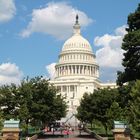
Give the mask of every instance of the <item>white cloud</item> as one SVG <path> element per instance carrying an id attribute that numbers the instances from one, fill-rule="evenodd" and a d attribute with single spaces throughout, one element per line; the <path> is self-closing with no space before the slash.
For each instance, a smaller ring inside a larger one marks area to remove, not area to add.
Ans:
<path id="1" fill-rule="evenodd" d="M 119 36 L 123 36 L 128 32 L 125 30 L 127 26 L 126 25 L 122 25 L 124 26 L 119 27 L 115 30 L 115 34 Z"/>
<path id="2" fill-rule="evenodd" d="M 55 67 L 56 63 L 51 63 L 51 64 L 46 66 L 46 69 L 48 73 L 50 78 L 53 79 L 54 79 L 56 75 L 55 72 Z"/>
<path id="3" fill-rule="evenodd" d="M 15 5 L 14 0 L 0 0 L 0 22 L 6 22 L 12 19 L 13 17 L 16 13 L 16 9 Z"/>
<path id="4" fill-rule="evenodd" d="M 80 23 L 82 26 L 86 26 L 93 21 L 91 20 L 93 19 L 88 18 L 88 16 L 83 12 L 74 8 L 70 5 L 68 3 L 62 2 L 55 2 L 57 3 L 52 2 L 50 3 L 48 3 L 46 7 L 38 9 L 34 9 L 32 13 L 32 18 L 28 25 L 26 29 L 23 30 L 20 35 L 23 37 L 29 37 L 32 33 L 37 32 L 48 34 L 55 37 L 59 39 L 63 39 L 69 36 L 72 32 L 72 26 L 74 23 L 76 14 L 78 14 Z"/>
<path id="5" fill-rule="evenodd" d="M 16 83 L 14 84 L 19 84 L 21 79 L 22 79 L 23 75 L 22 71 L 21 71 L 17 65 L 12 63 L 2 63 L 0 66 L 0 85 L 7 84 Z"/>
<path id="6" fill-rule="evenodd" d="M 100 37 L 99 36 L 95 37 L 94 41 L 94 45 L 97 46 L 101 46 L 101 48 L 100 49 L 96 51 L 96 55 L 97 61 L 101 67 L 119 68 L 122 67 L 121 64 L 123 56 L 123 50 L 121 48 L 122 41 L 124 36 L 126 33 L 125 28 L 127 27 L 124 25 L 116 29 L 114 35 L 112 35 L 106 34 Z"/>

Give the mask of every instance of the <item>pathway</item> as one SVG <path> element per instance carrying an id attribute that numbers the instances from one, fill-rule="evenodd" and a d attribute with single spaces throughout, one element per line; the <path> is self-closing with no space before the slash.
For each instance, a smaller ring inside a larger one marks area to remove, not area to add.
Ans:
<path id="1" fill-rule="evenodd" d="M 79 133 L 79 131 L 73 131 L 75 132 L 71 134 L 67 137 L 68 136 L 60 137 L 50 137 L 48 133 L 48 137 L 46 134 L 46 137 L 38 139 L 39 140 L 96 140 L 90 136 L 90 135 L 85 132 L 82 132 L 80 136 Z M 58 133 L 57 131 L 57 134 L 55 133 L 56 136 Z"/>

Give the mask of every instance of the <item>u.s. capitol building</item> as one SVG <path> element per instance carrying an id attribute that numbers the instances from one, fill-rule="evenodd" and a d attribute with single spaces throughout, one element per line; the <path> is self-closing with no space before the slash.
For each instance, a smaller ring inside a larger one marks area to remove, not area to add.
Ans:
<path id="1" fill-rule="evenodd" d="M 117 85 L 109 83 L 104 84 L 99 81 L 99 65 L 97 64 L 95 55 L 92 50 L 92 48 L 89 42 L 81 35 L 80 30 L 80 25 L 78 19 L 78 14 L 76 17 L 76 21 L 73 27 L 73 35 L 67 40 L 65 42 L 62 48 L 62 50 L 59 56 L 59 60 L 55 67 L 55 71 L 56 75 L 55 79 L 50 81 L 50 82 L 54 84 L 54 85 L 65 98 L 68 105 L 68 112 L 67 117 L 63 120 L 66 121 L 74 121 L 73 117 L 72 116 L 76 111 L 77 106 L 79 106 L 80 100 L 85 92 L 89 93 L 93 93 L 95 89 L 109 87 L 113 88 Z"/>

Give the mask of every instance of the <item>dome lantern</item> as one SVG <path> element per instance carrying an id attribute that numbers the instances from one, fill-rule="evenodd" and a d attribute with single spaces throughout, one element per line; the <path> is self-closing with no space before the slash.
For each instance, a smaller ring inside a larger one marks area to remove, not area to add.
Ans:
<path id="1" fill-rule="evenodd" d="M 78 20 L 79 18 L 77 13 L 76 18 L 76 20 L 74 26 L 73 27 L 74 31 L 74 35 L 79 35 L 80 33 L 80 25 Z"/>

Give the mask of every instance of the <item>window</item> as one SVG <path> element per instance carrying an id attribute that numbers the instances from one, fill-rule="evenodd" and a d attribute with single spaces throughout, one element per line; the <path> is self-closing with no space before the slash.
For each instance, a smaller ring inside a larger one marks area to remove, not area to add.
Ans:
<path id="1" fill-rule="evenodd" d="M 63 92 L 66 92 L 67 90 L 66 86 L 63 86 Z"/>
<path id="2" fill-rule="evenodd" d="M 73 106 L 73 101 L 71 101 L 71 106 Z"/>
<path id="3" fill-rule="evenodd" d="M 57 91 L 60 92 L 61 92 L 61 87 L 59 86 L 57 86 Z"/>
<path id="4" fill-rule="evenodd" d="M 74 85 L 71 85 L 70 88 L 70 92 L 74 91 Z"/>

